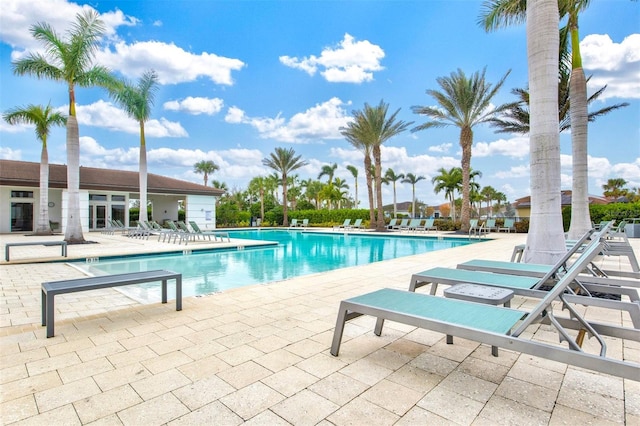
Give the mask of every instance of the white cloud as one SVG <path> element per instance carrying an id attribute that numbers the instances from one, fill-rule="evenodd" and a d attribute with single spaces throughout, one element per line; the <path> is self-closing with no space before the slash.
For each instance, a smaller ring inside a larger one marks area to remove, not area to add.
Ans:
<path id="1" fill-rule="evenodd" d="M 508 171 L 498 171 L 493 175 L 497 178 L 504 179 L 517 178 L 530 177 L 530 169 L 529 165 L 518 165 L 510 167 Z"/>
<path id="2" fill-rule="evenodd" d="M 158 20 L 154 21 L 152 25 L 155 26 L 160 27 L 164 24 L 163 23 L 161 20 Z"/>
<path id="3" fill-rule="evenodd" d="M 75 15 L 86 10 L 95 10 L 87 5 L 80 6 L 65 0 L 32 1 L 14 0 L 3 0 L 0 12 L 0 19 L 2 23 L 0 27 L 0 39 L 15 48 L 22 48 L 28 50 L 36 50 L 42 47 L 40 43 L 33 38 L 29 31 L 30 26 L 38 22 L 47 22 L 62 36 L 71 23 L 75 21 Z M 101 14 L 100 17 L 106 28 L 105 35 L 113 38 L 119 26 L 136 26 L 139 21 L 135 17 L 127 16 L 121 10 L 116 10 Z"/>
<path id="4" fill-rule="evenodd" d="M 10 160 L 20 160 L 22 156 L 22 154 L 21 150 L 15 150 L 11 148 L 7 147 L 4 147 L 0 146 L 0 157 L 1 159 Z"/>
<path id="5" fill-rule="evenodd" d="M 201 115 L 199 114 L 214 115 L 221 111 L 224 104 L 223 100 L 219 98 L 215 98 L 193 97 L 189 96 L 181 100 L 176 100 L 165 102 L 162 107 L 167 110 L 178 111 L 184 111 L 193 115 Z"/>
<path id="6" fill-rule="evenodd" d="M 347 105 L 335 97 L 325 102 L 314 106 L 301 113 L 294 114 L 288 121 L 279 114 L 275 118 L 261 117 L 248 117 L 244 111 L 236 107 L 230 107 L 225 118 L 225 122 L 236 124 L 240 123 L 247 124 L 255 128 L 259 133 L 261 138 L 293 143 L 303 143 L 328 139 L 342 139 L 339 128 L 345 126 L 351 119 L 342 106 Z"/>
<path id="7" fill-rule="evenodd" d="M 448 153 L 453 145 L 452 143 L 445 143 L 438 145 L 434 146 L 430 146 L 428 149 L 429 152 L 442 153 Z"/>
<path id="8" fill-rule="evenodd" d="M 529 138 L 526 136 L 517 136 L 508 140 L 502 139 L 491 142 L 479 142 L 474 144 L 472 150 L 472 157 L 488 157 L 497 155 L 501 155 L 521 159 L 529 155 Z"/>
<path id="9" fill-rule="evenodd" d="M 132 134 L 139 134 L 139 124 L 134 120 L 128 117 L 126 113 L 109 102 L 101 100 L 89 105 L 76 105 L 76 111 L 79 124 L 104 128 L 113 131 L 120 131 Z M 148 120 L 145 124 L 145 135 L 149 137 L 187 137 L 188 133 L 179 123 L 170 121 L 164 118 Z M 64 106 L 59 109 L 66 112 L 69 107 Z"/>
<path id="10" fill-rule="evenodd" d="M 0 132 L 13 133 L 21 133 L 29 129 L 33 129 L 34 127 L 33 125 L 27 124 L 23 124 L 21 123 L 13 125 L 8 124 L 5 120 L 0 120 Z"/>
<path id="11" fill-rule="evenodd" d="M 599 99 L 603 100 L 614 97 L 625 98 L 640 98 L 640 34 L 631 34 L 618 43 L 613 42 L 607 34 L 592 34 L 585 37 L 580 44 L 581 53 L 586 74 L 593 74 L 589 84 L 590 91 L 594 91 L 606 85 L 608 86 Z"/>
<path id="12" fill-rule="evenodd" d="M 174 84 L 194 81 L 201 77 L 207 77 L 216 84 L 227 85 L 234 84 L 230 72 L 242 69 L 245 64 L 237 59 L 223 57 L 212 53 L 203 52 L 199 55 L 186 51 L 172 43 L 166 43 L 155 41 L 148 41 L 129 44 L 122 42 L 116 43 L 112 49 L 108 47 L 96 53 L 96 61 L 110 68 L 118 71 L 130 78 L 137 78 L 150 68 L 157 71 L 159 84 Z"/>
<path id="13" fill-rule="evenodd" d="M 284 56 L 279 57 L 281 63 L 289 67 L 302 70 L 313 76 L 321 68 L 320 74 L 329 82 L 360 83 L 373 80 L 373 72 L 384 69 L 380 63 L 385 54 L 381 47 L 366 40 L 357 42 L 352 35 L 345 34 L 344 38 L 335 48 L 329 47 L 325 48 L 318 57 L 314 55 L 300 59 L 296 57 Z"/>

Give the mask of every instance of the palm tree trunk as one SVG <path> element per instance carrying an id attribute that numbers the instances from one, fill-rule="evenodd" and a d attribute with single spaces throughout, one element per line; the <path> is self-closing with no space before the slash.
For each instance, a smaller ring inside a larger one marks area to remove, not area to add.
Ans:
<path id="1" fill-rule="evenodd" d="M 66 138 L 67 160 L 67 190 L 68 194 L 67 207 L 67 214 L 64 240 L 71 244 L 84 242 L 81 219 L 79 192 L 79 172 L 79 133 L 77 120 L 75 116 L 70 114 L 67 120 L 67 134 Z"/>
<path id="2" fill-rule="evenodd" d="M 382 192 L 381 188 L 382 184 L 381 169 L 382 169 L 381 162 L 381 154 L 380 145 L 374 145 L 373 150 L 374 159 L 375 163 L 375 181 L 376 187 L 377 209 L 377 218 L 376 231 L 382 231 L 386 230 L 383 213 Z"/>
<path id="3" fill-rule="evenodd" d="M 394 180 L 393 185 L 393 204 L 394 214 L 394 218 L 397 218 L 397 203 L 396 188 L 396 184 Z"/>
<path id="4" fill-rule="evenodd" d="M 470 213 L 470 173 L 471 147 L 473 138 L 473 134 L 470 127 L 463 127 L 461 130 L 460 142 L 462 150 L 461 166 L 462 170 L 462 196 L 461 219 L 461 230 L 467 233 L 469 229 Z"/>
<path id="5" fill-rule="evenodd" d="M 49 173 L 48 154 L 46 140 L 42 144 L 40 167 L 40 186 L 39 207 L 39 211 L 35 233 L 37 235 L 51 235 L 52 231 L 49 224 L 48 203 L 48 191 Z"/>
<path id="6" fill-rule="evenodd" d="M 283 174 L 282 178 L 283 196 L 283 226 L 288 227 L 289 224 L 288 219 L 288 209 L 287 192 L 287 188 L 286 175 Z"/>
<path id="7" fill-rule="evenodd" d="M 562 225 L 561 208 L 559 124 L 558 111 L 558 81 L 559 17 L 557 0 L 528 0 L 527 5 L 527 46 L 529 73 L 530 99 L 530 139 L 531 213 L 530 226 L 523 261 L 530 263 L 552 264 L 566 252 Z"/>
<path id="8" fill-rule="evenodd" d="M 416 218 L 415 209 L 416 209 L 415 200 L 415 185 L 416 184 L 412 185 L 412 217 L 415 218 Z"/>
<path id="9" fill-rule="evenodd" d="M 147 210 L 147 166 L 146 145 L 144 127 L 144 122 L 140 121 L 140 142 L 139 165 L 139 185 L 140 199 L 139 222 L 144 222 L 148 221 Z"/>
<path id="10" fill-rule="evenodd" d="M 260 191 L 261 212 L 261 221 L 264 221 L 264 189 L 261 188 Z"/>
<path id="11" fill-rule="evenodd" d="M 570 110 L 573 172 L 572 181 L 572 201 L 571 220 L 568 238 L 577 239 L 591 228 L 591 221 L 589 209 L 588 190 L 588 158 L 587 154 L 588 138 L 588 120 L 586 79 L 582 65 L 579 47 L 578 12 L 574 9 L 571 14 L 569 22 L 571 29 L 572 65 L 569 93 L 570 99 Z"/>
<path id="12" fill-rule="evenodd" d="M 368 195 L 369 202 L 370 224 L 370 228 L 376 228 L 376 223 L 374 207 L 374 201 L 372 184 L 371 169 L 371 158 L 365 154 L 364 159 L 365 174 L 365 178 L 367 183 Z"/>

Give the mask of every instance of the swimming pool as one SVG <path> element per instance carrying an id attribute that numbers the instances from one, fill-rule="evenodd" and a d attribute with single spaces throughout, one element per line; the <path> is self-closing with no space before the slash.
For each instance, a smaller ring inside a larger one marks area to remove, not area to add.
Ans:
<path id="1" fill-rule="evenodd" d="M 189 254 L 177 253 L 157 255 L 103 259 L 91 263 L 75 262 L 71 264 L 96 275 L 124 273 L 158 269 L 167 269 L 183 274 L 183 296 L 189 296 L 206 294 L 249 285 L 277 281 L 299 276 L 353 266 L 470 244 L 476 242 L 463 239 L 432 237 L 385 236 L 336 233 L 322 233 L 280 230 L 229 231 L 230 238 L 273 241 L 279 244 L 238 250 L 194 250 Z M 123 287 L 126 294 L 140 301 L 157 300 L 160 290 L 156 284 Z"/>

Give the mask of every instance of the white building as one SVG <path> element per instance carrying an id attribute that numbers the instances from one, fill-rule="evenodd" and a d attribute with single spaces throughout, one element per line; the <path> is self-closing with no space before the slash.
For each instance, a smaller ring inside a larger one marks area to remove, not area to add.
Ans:
<path id="1" fill-rule="evenodd" d="M 139 199 L 139 176 L 137 171 L 130 171 L 80 167 L 80 194 L 81 220 L 83 232 L 97 230 L 108 226 L 108 220 L 119 219 L 129 227 L 129 201 Z M 178 220 L 179 201 L 183 201 L 187 220 L 194 221 L 202 227 L 215 228 L 216 216 L 215 206 L 217 197 L 225 194 L 223 190 L 149 173 L 148 175 L 147 196 L 152 208 L 150 220 L 154 220 L 161 224 L 166 220 Z M 39 163 L 7 160 L 0 160 L 0 233 L 29 232 L 35 229 L 37 219 L 35 216 L 39 210 Z M 67 180 L 66 165 L 49 164 L 49 218 L 58 231 L 64 233 L 66 220 Z"/>

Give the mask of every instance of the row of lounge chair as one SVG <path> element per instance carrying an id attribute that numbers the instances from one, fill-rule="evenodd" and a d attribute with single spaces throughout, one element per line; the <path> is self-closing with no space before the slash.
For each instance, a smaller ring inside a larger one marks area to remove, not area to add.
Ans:
<path id="1" fill-rule="evenodd" d="M 598 272 L 592 268 L 595 258 L 603 253 L 608 243 L 607 238 L 611 230 L 609 224 L 599 231 L 590 231 L 577 241 L 562 259 L 554 265 L 541 265 L 475 260 L 459 264 L 457 269 L 433 268 L 413 275 L 408 290 L 385 289 L 344 300 L 340 304 L 330 354 L 338 356 L 345 323 L 364 314 L 378 318 L 373 332 L 379 336 L 382 332 L 384 321 L 389 320 L 520 352 L 640 382 L 640 365 L 637 359 L 619 359 L 607 355 L 606 336 L 640 342 L 640 279 L 621 279 L 593 275 Z M 437 296 L 436 291 L 438 283 L 453 286 L 461 283 L 470 283 L 487 288 L 507 289 L 519 295 L 535 298 L 533 303 L 522 304 L 532 309 L 514 309 Z M 602 318 L 587 318 L 588 310 L 583 310 L 584 306 L 602 307 L 618 313 L 611 318 L 620 318 L 623 312 L 631 318 L 630 326 L 602 322 Z M 535 339 L 534 326 L 539 323 L 550 324 L 559 336 L 559 346 Z M 594 292 L 620 295 L 620 300 L 616 300 L 594 297 Z M 583 341 L 585 334 L 595 339 L 596 344 L 584 350 Z M 415 293 L 421 286 L 431 284 L 430 294 Z M 559 307 L 569 312 L 567 316 L 557 312 Z"/>
<path id="2" fill-rule="evenodd" d="M 297 220 L 299 219 L 293 218 L 289 226 L 289 228 L 304 228 L 306 229 L 309 225 L 309 219 L 304 219 L 300 222 Z"/>
<path id="3" fill-rule="evenodd" d="M 164 228 L 154 221 L 139 222 L 137 226 L 133 227 L 125 227 L 120 220 L 109 220 L 109 225 L 102 233 L 109 233 L 122 232 L 122 235 L 132 238 L 148 239 L 152 235 L 158 235 L 158 241 L 181 244 L 184 242 L 185 246 L 190 241 L 194 241 L 200 239 L 216 242 L 231 241 L 228 232 L 212 231 L 203 231 L 195 221 L 189 221 L 190 228 L 182 221 L 165 221 L 168 228 Z"/>
<path id="4" fill-rule="evenodd" d="M 345 219 L 342 225 L 336 226 L 338 227 L 333 227 L 333 230 L 362 230 L 365 228 L 362 224 L 363 220 L 361 219 L 357 219 L 352 223 L 351 224 L 351 219 Z"/>
<path id="5" fill-rule="evenodd" d="M 426 232 L 431 230 L 438 231 L 438 230 L 434 223 L 436 219 L 401 219 L 398 223 L 398 219 L 392 219 L 387 227 L 390 230 L 409 231 L 420 232 L 418 231 Z"/>

